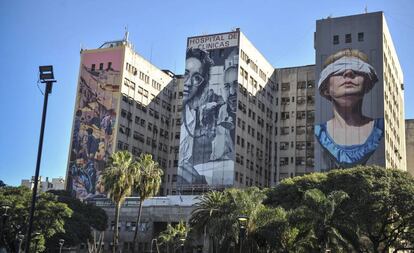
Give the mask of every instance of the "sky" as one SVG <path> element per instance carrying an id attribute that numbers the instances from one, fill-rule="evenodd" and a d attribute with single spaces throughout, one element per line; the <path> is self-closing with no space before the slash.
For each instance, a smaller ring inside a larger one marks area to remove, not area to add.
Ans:
<path id="1" fill-rule="evenodd" d="M 405 118 L 414 118 L 413 94 L 414 70 L 411 60 L 414 56 L 413 44 L 414 38 L 414 0 L 390 1 L 375 0 L 371 1 L 352 0 L 342 1 L 305 0 L 299 1 L 250 1 L 246 0 L 232 1 L 215 0 L 201 1 L 155 0 L 149 1 L 67 0 L 0 0 L 0 73 L 2 77 L 0 84 L 3 95 L 0 101 L 0 111 L 3 119 L 0 125 L 0 179 L 10 185 L 19 185 L 22 179 L 28 179 L 34 175 L 39 137 L 43 99 L 42 91 L 45 85 L 38 83 L 38 65 L 53 65 L 57 81 L 49 98 L 40 175 L 51 178 L 65 176 L 80 60 L 80 49 L 98 48 L 106 41 L 123 39 L 126 28 L 129 32 L 129 39 L 134 45 L 136 51 L 161 69 L 168 69 L 178 74 L 184 73 L 186 37 L 204 34 L 226 32 L 238 27 L 261 52 L 274 67 L 285 67 L 315 64 L 315 52 L 313 46 L 313 34 L 316 20 L 328 17 L 336 17 L 364 13 L 366 8 L 368 12 L 383 11 L 385 15 L 404 74 L 405 92 Z"/>

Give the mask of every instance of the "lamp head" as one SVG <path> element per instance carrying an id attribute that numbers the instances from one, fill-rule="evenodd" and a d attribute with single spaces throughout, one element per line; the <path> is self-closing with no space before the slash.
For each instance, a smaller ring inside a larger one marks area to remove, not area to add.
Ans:
<path id="1" fill-rule="evenodd" d="M 39 66 L 39 78 L 41 81 L 42 82 L 48 82 L 55 81 L 54 78 L 53 67 L 52 65 L 49 65 L 45 66 Z"/>

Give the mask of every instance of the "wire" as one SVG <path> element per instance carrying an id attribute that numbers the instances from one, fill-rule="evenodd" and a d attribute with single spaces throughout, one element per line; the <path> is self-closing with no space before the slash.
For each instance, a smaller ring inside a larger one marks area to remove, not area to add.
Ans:
<path id="1" fill-rule="evenodd" d="M 37 86 L 39 90 L 42 95 L 43 97 L 44 95 L 44 93 L 41 89 L 39 85 L 40 81 L 40 79 L 38 79 L 37 84 Z"/>

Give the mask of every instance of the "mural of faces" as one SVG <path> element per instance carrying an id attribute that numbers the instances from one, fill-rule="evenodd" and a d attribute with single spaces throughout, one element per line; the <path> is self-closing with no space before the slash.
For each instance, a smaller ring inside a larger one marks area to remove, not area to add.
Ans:
<path id="1" fill-rule="evenodd" d="M 184 105 L 182 119 L 178 175 L 180 184 L 196 184 L 200 185 L 233 184 L 234 156 L 234 136 L 235 116 L 237 100 L 237 74 L 238 69 L 237 58 L 237 48 L 228 48 L 226 49 L 204 51 L 200 49 L 188 49 L 187 54 L 183 93 Z"/>

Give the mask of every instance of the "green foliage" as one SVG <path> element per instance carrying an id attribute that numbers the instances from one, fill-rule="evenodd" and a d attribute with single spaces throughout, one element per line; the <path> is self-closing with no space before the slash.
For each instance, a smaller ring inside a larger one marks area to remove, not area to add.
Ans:
<path id="1" fill-rule="evenodd" d="M 200 196 L 200 202 L 196 204 L 190 219 L 190 224 L 193 229 L 200 234 L 203 234 L 205 230 L 213 242 L 216 252 L 229 252 L 235 243 L 239 243 L 239 231 L 237 219 L 240 215 L 245 215 L 249 217 L 247 228 L 247 235 L 255 231 L 259 212 L 265 207 L 262 203 L 265 197 L 265 193 L 254 186 L 244 190 L 236 189 L 228 189 L 223 192 L 212 191 L 204 195 Z M 257 243 L 253 238 L 248 236 L 247 239 L 253 247 L 257 247 Z"/>
<path id="2" fill-rule="evenodd" d="M 40 233 L 38 246 L 37 250 L 40 252 L 45 249 L 45 240 L 49 240 L 51 238 L 57 233 L 65 233 L 64 224 L 66 219 L 70 218 L 73 212 L 65 203 L 58 202 L 55 195 L 48 193 L 41 193 L 37 198 L 34 223 L 33 224 L 33 233 Z M 6 245 L 10 252 L 15 250 L 16 235 L 20 232 L 25 235 L 27 228 L 31 199 L 32 192 L 27 187 L 4 187 L 0 189 L 0 206 L 7 205 L 11 207 L 8 211 L 9 216 L 4 231 Z"/>
<path id="3" fill-rule="evenodd" d="M 187 239 L 187 235 L 189 231 L 189 229 L 184 221 L 180 221 L 176 226 L 173 226 L 169 223 L 167 226 L 166 230 L 162 231 L 158 237 L 158 241 L 159 245 L 164 246 L 167 252 L 168 252 L 170 248 L 174 250 L 176 248 L 185 243 L 181 240 L 183 239 Z"/>
<path id="4" fill-rule="evenodd" d="M 151 154 L 142 154 L 139 158 L 137 162 L 137 172 L 133 176 L 134 180 L 133 184 L 133 188 L 138 194 L 140 198 L 139 206 L 136 224 L 139 225 L 142 211 L 142 205 L 145 199 L 155 196 L 158 192 L 160 188 L 162 180 L 163 171 L 159 166 L 157 162 L 153 161 Z M 136 229 L 134 234 L 133 245 L 135 246 L 136 241 L 138 233 L 138 229 Z"/>
<path id="5" fill-rule="evenodd" d="M 141 200 L 144 200 L 157 194 L 159 190 L 163 173 L 162 169 L 159 166 L 157 162 L 153 161 L 151 154 L 142 154 L 137 161 L 137 165 L 140 173 L 134 177 L 134 189 L 139 195 Z"/>
<path id="6" fill-rule="evenodd" d="M 120 208 L 126 197 L 130 195 L 131 193 L 135 178 L 139 175 L 139 171 L 136 161 L 135 163 L 131 153 L 127 151 L 117 151 L 112 154 L 110 158 L 106 168 L 102 175 L 104 185 L 105 189 L 112 200 L 115 204 L 115 228 L 118 228 Z M 113 252 L 115 252 L 118 244 L 119 230 L 115 229 L 113 241 L 114 245 Z"/>
<path id="7" fill-rule="evenodd" d="M 316 173 L 283 181 L 275 188 L 270 191 L 266 204 L 276 207 L 281 206 L 288 210 L 296 210 L 296 224 L 302 224 L 306 229 L 306 224 L 314 224 L 311 230 L 317 241 L 326 241 L 330 235 L 336 238 L 337 242 L 329 241 L 337 246 L 337 252 L 341 248 L 352 247 L 355 251 L 368 252 L 381 252 L 393 248 L 413 247 L 409 244 L 414 241 L 414 234 L 412 233 L 414 225 L 414 179 L 407 173 L 397 170 L 371 166 L 365 167 L 361 166 L 352 169 L 342 170 L 334 170 L 327 173 Z M 319 223 L 318 214 L 325 214 L 331 230 L 328 234 L 321 234 L 315 231 L 314 225 Z M 297 217 L 311 217 L 310 211 L 315 217 L 306 221 L 301 220 Z M 338 200 L 334 202 L 335 196 L 330 196 L 336 192 L 344 192 L 337 196 Z M 332 214 L 331 207 L 339 203 Z"/>
<path id="8" fill-rule="evenodd" d="M 76 246 L 82 243 L 87 243 L 87 241 L 92 239 L 92 228 L 99 231 L 104 231 L 107 226 L 107 216 L 104 210 L 94 205 L 85 203 L 75 198 L 67 191 L 48 191 L 56 196 L 59 202 L 67 204 L 69 208 L 73 210 L 73 215 L 70 217 L 65 219 L 65 223 L 64 227 L 65 231 L 64 233 L 57 233 L 47 241 L 47 248 L 53 251 L 58 247 L 59 239 L 65 239 L 65 246 Z"/>
<path id="9" fill-rule="evenodd" d="M 137 163 L 134 162 L 133 157 L 130 152 L 126 151 L 117 151 L 112 154 L 108 162 L 107 166 L 102 175 L 104 187 L 109 196 L 117 205 L 122 203 L 125 199 L 125 198 L 131 194 L 132 187 L 134 183 L 134 177 L 139 174 Z"/>
<path id="10" fill-rule="evenodd" d="M 243 214 L 249 216 L 248 231 L 245 248 L 249 248 L 251 252 L 324 252 L 327 248 L 332 252 L 387 252 L 391 249 L 398 250 L 412 250 L 414 246 L 414 180 L 411 176 L 404 172 L 372 166 L 364 167 L 360 166 L 352 169 L 340 170 L 334 170 L 327 173 L 315 173 L 299 177 L 286 179 L 273 189 L 263 191 L 256 188 L 241 189 L 229 189 L 222 192 L 210 192 L 200 197 L 200 202 L 196 204 L 190 220 L 191 227 L 199 234 L 204 234 L 205 230 L 212 241 L 214 252 L 230 252 L 236 249 L 231 246 L 239 243 L 238 235 L 237 216 Z"/>

